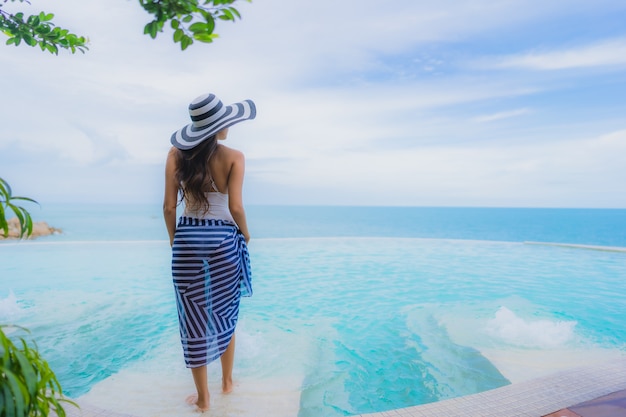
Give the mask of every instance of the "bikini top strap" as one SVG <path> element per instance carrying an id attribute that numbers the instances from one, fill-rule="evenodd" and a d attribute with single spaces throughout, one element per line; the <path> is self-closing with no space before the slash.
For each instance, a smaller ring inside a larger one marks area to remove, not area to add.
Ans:
<path id="1" fill-rule="evenodd" d="M 211 184 L 212 190 L 216 192 L 220 192 L 215 183 L 213 179 L 214 178 L 210 178 L 210 182 Z"/>

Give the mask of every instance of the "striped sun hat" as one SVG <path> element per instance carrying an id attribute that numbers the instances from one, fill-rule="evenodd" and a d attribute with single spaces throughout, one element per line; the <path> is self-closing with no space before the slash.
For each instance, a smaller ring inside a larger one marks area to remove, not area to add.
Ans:
<path id="1" fill-rule="evenodd" d="M 189 112 L 192 122 L 181 129 L 173 133 L 171 137 L 171 141 L 172 145 L 181 150 L 187 150 L 196 146 L 221 130 L 229 127 L 246 120 L 254 119 L 256 115 L 256 106 L 252 100 L 246 100 L 226 106 L 213 94 L 210 93 L 198 97 L 191 102 L 189 106 Z"/>

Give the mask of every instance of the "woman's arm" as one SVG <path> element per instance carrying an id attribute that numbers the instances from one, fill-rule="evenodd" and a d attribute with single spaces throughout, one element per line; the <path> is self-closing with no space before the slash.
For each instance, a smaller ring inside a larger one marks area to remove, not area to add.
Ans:
<path id="1" fill-rule="evenodd" d="M 165 171 L 165 188 L 163 204 L 163 214 L 170 241 L 170 246 L 173 246 L 174 235 L 176 227 L 176 210 L 178 198 L 179 185 L 176 179 L 176 154 L 178 151 L 176 148 L 172 147 L 169 152 L 167 157 Z"/>
<path id="2" fill-rule="evenodd" d="M 228 181 L 229 210 L 234 219 L 245 238 L 247 243 L 250 239 L 250 235 L 248 230 L 246 216 L 242 198 L 243 182 L 245 170 L 245 159 L 243 153 L 233 150 L 233 156 Z"/>

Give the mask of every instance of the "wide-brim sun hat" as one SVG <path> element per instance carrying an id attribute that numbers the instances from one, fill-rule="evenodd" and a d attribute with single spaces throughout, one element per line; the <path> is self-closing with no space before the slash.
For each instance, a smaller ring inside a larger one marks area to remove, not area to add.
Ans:
<path id="1" fill-rule="evenodd" d="M 192 122 L 172 134 L 171 139 L 172 145 L 179 149 L 184 150 L 191 149 L 198 145 L 221 130 L 232 126 L 243 121 L 256 118 L 256 106 L 252 100 L 246 100 L 229 105 L 224 105 L 213 93 L 208 93 L 200 96 L 193 100 L 189 106 L 189 112 Z"/>

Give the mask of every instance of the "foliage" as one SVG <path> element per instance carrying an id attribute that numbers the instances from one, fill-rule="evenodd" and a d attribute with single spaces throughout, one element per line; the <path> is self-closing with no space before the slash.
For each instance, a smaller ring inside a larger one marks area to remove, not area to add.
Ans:
<path id="1" fill-rule="evenodd" d="M 17 345 L 4 333 L 3 326 L 0 326 L 0 404 L 4 405 L 0 410 L 0 417 L 39 417 L 48 416 L 52 411 L 59 417 L 67 416 L 61 403 L 66 403 L 77 406 L 73 401 L 64 398 L 60 384 L 56 376 L 50 368 L 48 363 L 40 355 L 36 347 L 29 346 L 23 337 L 19 337 Z M 29 331 L 20 327 L 20 330 Z"/>
<path id="2" fill-rule="evenodd" d="M 39 45 L 42 51 L 48 51 L 54 54 L 58 54 L 59 48 L 69 49 L 73 54 L 78 50 L 84 53 L 87 48 L 86 44 L 87 40 L 85 37 L 76 35 L 67 30 L 54 25 L 52 21 L 54 14 L 42 12 L 38 14 L 25 17 L 24 13 L 20 12 L 13 14 L 9 13 L 1 8 L 3 4 L 10 0 L 0 0 L 0 31 L 9 36 L 5 44 L 18 46 L 23 42 L 28 45 L 33 47 Z M 16 0 L 22 2 L 29 0 Z"/>
<path id="3" fill-rule="evenodd" d="M 7 209 L 9 209 L 15 214 L 19 221 L 20 227 L 20 238 L 31 235 L 33 227 L 32 217 L 28 211 L 24 208 L 13 203 L 17 200 L 32 202 L 38 204 L 35 200 L 27 197 L 13 196 L 11 187 L 4 179 L 0 178 L 0 231 L 2 231 L 4 237 L 8 237 L 9 229 L 6 217 Z"/>
<path id="4" fill-rule="evenodd" d="M 183 51 L 196 40 L 202 42 L 209 43 L 219 36 L 214 32 L 216 20 L 233 21 L 241 18 L 240 12 L 231 5 L 238 0 L 139 0 L 140 4 L 146 11 L 154 16 L 154 20 L 147 24 L 144 29 L 144 33 L 156 38 L 158 32 L 162 32 L 165 24 L 169 22 L 174 32 L 173 37 L 174 43 L 180 43 Z"/>
<path id="5" fill-rule="evenodd" d="M 219 36 L 214 31 L 217 20 L 234 21 L 241 18 L 240 12 L 232 5 L 239 0 L 138 0 L 142 8 L 154 17 L 152 21 L 145 25 L 143 34 L 148 34 L 154 39 L 164 28 L 168 22 L 173 31 L 173 41 L 180 44 L 183 51 L 196 40 L 201 42 L 210 43 Z M 57 55 L 60 47 L 75 53 L 77 50 L 84 53 L 87 49 L 88 39 L 56 26 L 52 21 L 55 14 L 42 12 L 26 17 L 24 13 L 20 12 L 12 14 L 2 9 L 3 4 L 16 1 L 30 3 L 29 0 L 0 0 L 0 31 L 9 37 L 5 44 L 19 46 L 22 42 L 33 47 L 39 45 L 43 51 L 48 51 Z"/>

